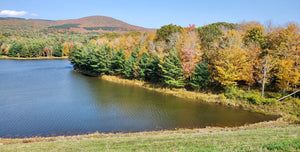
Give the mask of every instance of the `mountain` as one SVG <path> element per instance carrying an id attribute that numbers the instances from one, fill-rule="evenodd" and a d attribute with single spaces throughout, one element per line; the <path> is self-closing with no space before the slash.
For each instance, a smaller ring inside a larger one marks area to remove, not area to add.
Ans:
<path id="1" fill-rule="evenodd" d="M 121 33 L 125 32 L 134 31 L 141 31 L 148 32 L 153 29 L 149 29 L 137 26 L 131 25 L 122 21 L 110 17 L 102 16 L 88 16 L 90 17 L 85 17 L 77 19 L 61 20 L 55 20 L 57 21 L 49 20 L 34 19 L 12 18 L 0 18 L 0 29 L 5 30 L 29 30 L 39 32 L 39 31 L 48 32 L 65 32 L 86 33 L 95 33 L 116 32 Z"/>

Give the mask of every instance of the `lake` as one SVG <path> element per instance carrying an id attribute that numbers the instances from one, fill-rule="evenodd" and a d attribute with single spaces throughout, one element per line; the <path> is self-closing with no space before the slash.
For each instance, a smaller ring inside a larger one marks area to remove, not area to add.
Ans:
<path id="1" fill-rule="evenodd" d="M 0 60 L 0 137 L 7 137 L 14 138 L 21 137 L 44 136 L 71 135 L 99 132 L 104 133 L 147 131 L 181 128 L 196 128 L 210 126 L 236 126 L 268 120 L 276 119 L 276 116 L 268 116 L 238 109 L 196 102 L 152 91 L 135 86 L 128 86 L 109 82 L 93 77 L 88 77 L 80 74 L 74 71 L 68 60 Z"/>

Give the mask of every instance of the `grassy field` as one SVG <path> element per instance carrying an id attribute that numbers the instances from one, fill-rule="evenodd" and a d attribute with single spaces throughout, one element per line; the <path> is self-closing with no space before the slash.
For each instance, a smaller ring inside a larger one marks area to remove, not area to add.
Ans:
<path id="1" fill-rule="evenodd" d="M 145 132 L 121 134 L 99 134 L 99 133 L 88 135 L 48 138 L 52 140 L 36 142 L 34 142 L 34 139 L 18 139 L 21 143 L 8 144 L 0 145 L 0 152 L 9 151 L 300 151 L 300 125 L 288 125 L 290 126 L 268 128 L 252 129 L 247 129 L 245 130 L 236 128 L 236 129 L 202 129 L 167 131 Z M 12 141 L 15 139 L 9 139 Z"/>

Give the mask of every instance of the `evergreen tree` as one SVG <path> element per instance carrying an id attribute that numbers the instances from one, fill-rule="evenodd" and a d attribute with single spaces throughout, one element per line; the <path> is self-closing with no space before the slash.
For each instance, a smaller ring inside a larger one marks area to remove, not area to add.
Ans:
<path id="1" fill-rule="evenodd" d="M 126 77 L 130 79 L 136 78 L 135 77 L 135 73 L 134 75 L 135 69 L 134 71 L 138 58 L 137 56 L 139 52 L 139 48 L 136 48 L 135 50 L 131 52 L 130 56 L 128 58 L 125 62 L 124 70 L 123 72 Z"/>
<path id="2" fill-rule="evenodd" d="M 156 54 L 152 56 L 152 59 L 149 66 L 149 79 L 152 83 L 156 83 L 160 81 L 161 79 L 161 73 L 160 75 L 161 70 L 159 66 L 160 60 L 159 62 L 159 58 Z"/>
<path id="3" fill-rule="evenodd" d="M 172 88 L 179 88 L 184 86 L 184 80 L 183 71 L 181 66 L 181 62 L 175 50 L 174 49 L 170 51 L 169 55 L 164 57 L 163 59 L 163 63 L 158 65 L 162 71 L 162 80 L 165 85 L 166 86 Z"/>
<path id="4" fill-rule="evenodd" d="M 143 52 L 141 59 L 139 60 L 139 64 L 138 71 L 140 80 L 150 80 L 150 62 L 149 58 L 150 56 L 147 52 Z"/>
<path id="5" fill-rule="evenodd" d="M 188 82 L 189 86 L 193 88 L 194 89 L 204 89 L 209 83 L 209 76 L 210 74 L 208 70 L 208 65 L 204 62 L 200 62 L 195 66 L 195 70 L 196 71 L 192 72 L 191 77 L 191 81 Z"/>
<path id="6" fill-rule="evenodd" d="M 84 71 L 82 70 L 87 70 L 87 52 L 86 52 L 84 47 L 76 45 L 73 46 L 73 50 L 69 55 L 69 59 L 75 70 Z"/>
<path id="7" fill-rule="evenodd" d="M 109 72 L 110 60 L 109 51 L 106 47 L 102 46 L 96 50 L 98 51 L 92 50 L 89 54 L 89 60 L 91 68 L 92 69 L 91 72 L 98 76 L 100 75 L 100 76 L 104 74 L 108 74 Z"/>
<path id="8" fill-rule="evenodd" d="M 124 68 L 125 59 L 125 55 L 123 50 L 121 47 L 117 52 L 113 53 L 112 59 L 111 60 L 110 73 L 113 75 L 121 75 Z"/>

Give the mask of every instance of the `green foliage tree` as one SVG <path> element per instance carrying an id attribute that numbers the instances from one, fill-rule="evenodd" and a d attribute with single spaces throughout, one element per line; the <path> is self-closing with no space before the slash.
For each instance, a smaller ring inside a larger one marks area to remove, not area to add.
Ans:
<path id="1" fill-rule="evenodd" d="M 88 69 L 87 66 L 87 53 L 84 47 L 80 45 L 74 45 L 72 49 L 72 51 L 69 55 L 69 59 L 74 68 L 74 70 L 81 71 L 86 71 Z"/>
<path id="2" fill-rule="evenodd" d="M 122 48 L 120 48 L 117 52 L 113 53 L 112 60 L 111 58 L 110 74 L 115 75 L 122 75 L 124 69 L 125 59 L 125 54 Z"/>
<path id="3" fill-rule="evenodd" d="M 99 49 L 95 50 L 91 50 L 88 55 L 88 59 L 91 71 L 90 69 L 90 71 L 97 76 L 100 76 L 104 74 L 108 74 L 109 73 L 110 61 L 110 55 L 109 48 L 105 47 L 106 46 L 101 46 Z"/>
<path id="4" fill-rule="evenodd" d="M 161 81 L 161 70 L 159 66 L 160 62 L 159 58 L 156 54 L 152 56 L 152 60 L 150 61 L 149 70 L 149 78 L 152 83 L 156 83 Z"/>
<path id="5" fill-rule="evenodd" d="M 172 88 L 179 88 L 184 87 L 184 81 L 183 70 L 182 70 L 180 58 L 179 59 L 178 55 L 174 49 L 172 49 L 169 54 L 163 58 L 163 62 L 160 64 L 159 65 L 162 71 L 162 80 L 165 86 Z"/>
<path id="6" fill-rule="evenodd" d="M 180 26 L 175 25 L 171 24 L 163 26 L 161 28 L 157 30 L 156 35 L 156 41 L 164 41 L 168 42 L 170 41 L 168 37 L 173 33 L 179 32 L 182 27 Z"/>
<path id="7" fill-rule="evenodd" d="M 146 52 L 143 52 L 141 59 L 139 61 L 139 65 L 138 69 L 139 77 L 140 80 L 150 80 L 150 73 L 151 69 L 150 68 L 150 64 L 151 64 L 149 59 L 150 55 Z"/>
<path id="8" fill-rule="evenodd" d="M 43 56 L 41 55 L 46 56 L 44 50 L 44 49 L 46 45 L 45 41 L 40 39 L 35 39 L 31 40 L 28 40 L 25 45 L 28 52 L 28 55 L 23 57 L 34 57 L 41 56 Z M 52 50 L 47 50 L 50 51 Z"/>
<path id="9" fill-rule="evenodd" d="M 53 51 L 53 56 L 57 57 L 61 57 L 62 55 L 62 44 L 58 42 L 54 42 L 56 43 L 53 43 L 54 53 Z"/>
<path id="10" fill-rule="evenodd" d="M 123 72 L 126 77 L 130 79 L 136 78 L 135 77 L 135 70 L 134 70 L 138 60 L 138 56 L 137 56 L 139 52 L 139 48 L 137 48 L 133 51 L 132 51 L 130 55 L 126 61 L 125 60 L 124 70 Z"/>
<path id="11" fill-rule="evenodd" d="M 20 51 L 23 49 L 24 43 L 23 43 L 19 41 L 14 41 L 11 46 L 9 50 L 7 55 L 11 57 L 17 57 L 17 54 L 20 54 Z"/>
<path id="12" fill-rule="evenodd" d="M 208 66 L 207 63 L 203 62 L 199 62 L 195 67 L 195 71 L 191 73 L 191 79 L 188 83 L 189 86 L 194 89 L 204 89 L 208 86 L 209 82 L 209 76 L 210 74 L 208 70 Z"/>
<path id="13" fill-rule="evenodd" d="M 220 28 L 219 25 L 215 24 L 212 24 L 208 25 L 198 28 L 198 33 L 201 41 L 201 45 L 204 50 L 210 50 L 211 48 L 212 43 L 218 39 L 222 37 L 223 33 Z"/>
<path id="14" fill-rule="evenodd" d="M 264 49 L 266 46 L 266 36 L 263 31 L 264 29 L 264 27 L 262 26 L 256 26 L 247 30 L 245 35 L 244 38 L 244 43 L 247 45 L 254 44 L 259 46 Z"/>

